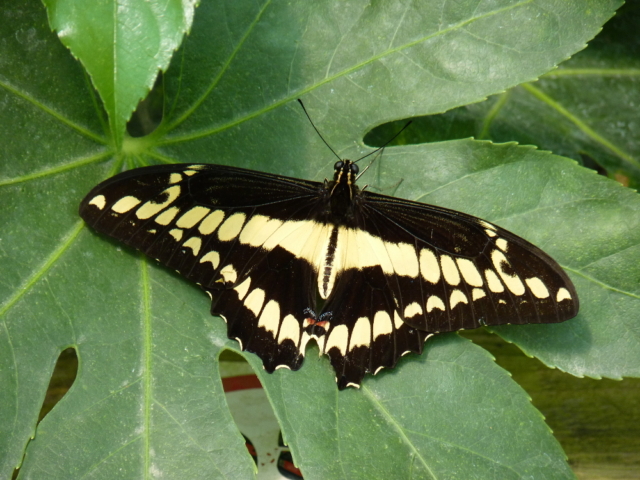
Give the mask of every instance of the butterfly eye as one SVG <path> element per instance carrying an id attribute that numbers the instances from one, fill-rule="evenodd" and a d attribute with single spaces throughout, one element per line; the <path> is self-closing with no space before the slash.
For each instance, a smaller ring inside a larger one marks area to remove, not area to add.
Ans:
<path id="1" fill-rule="evenodd" d="M 336 162 L 333 169 L 337 171 L 342 169 L 344 165 L 344 163 L 341 159 L 340 161 Z"/>
<path id="2" fill-rule="evenodd" d="M 351 167 L 351 170 L 352 174 L 357 175 L 359 172 L 359 168 L 357 164 L 352 163 L 350 169 Z"/>

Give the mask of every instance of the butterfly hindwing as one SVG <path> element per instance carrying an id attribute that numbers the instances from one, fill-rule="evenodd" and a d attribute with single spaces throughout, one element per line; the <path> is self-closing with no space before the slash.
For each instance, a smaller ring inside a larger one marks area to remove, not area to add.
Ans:
<path id="1" fill-rule="evenodd" d="M 425 339 L 429 336 L 428 332 L 415 329 L 403 321 L 392 290 L 388 285 L 390 278 L 378 267 L 368 267 L 363 270 L 351 269 L 343 273 L 336 283 L 336 289 L 324 308 L 332 317 L 332 327 L 321 344 L 324 352 L 328 355 L 336 372 L 336 378 L 339 388 L 359 385 L 366 372 L 377 373 L 382 368 L 393 368 L 401 356 L 408 353 L 421 353 Z"/>
<path id="2" fill-rule="evenodd" d="M 272 251 L 255 257 L 251 268 L 246 268 L 234 287 L 216 292 L 212 290 L 212 314 L 223 316 L 228 325 L 228 336 L 240 342 L 243 349 L 256 354 L 262 359 L 265 368 L 269 373 L 279 368 L 300 369 L 305 351 L 301 347 L 304 311 L 315 304 L 315 277 L 309 265 L 304 262 L 299 262 L 291 253 L 284 251 Z M 283 279 L 294 279 L 297 281 L 283 281 Z"/>

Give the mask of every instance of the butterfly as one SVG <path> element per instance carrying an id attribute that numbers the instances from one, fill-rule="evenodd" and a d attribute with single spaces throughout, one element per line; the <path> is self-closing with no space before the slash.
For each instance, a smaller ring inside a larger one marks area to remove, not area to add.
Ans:
<path id="1" fill-rule="evenodd" d="M 400 357 L 410 352 L 421 353 L 426 340 L 434 334 L 489 325 L 562 322 L 578 314 L 579 300 L 571 280 L 551 257 L 527 241 L 491 223 L 457 211 L 379 194 L 356 186 L 359 166 L 348 159 L 335 162 L 333 181 L 315 182 L 233 167 L 209 164 L 180 164 L 143 167 L 121 173 L 96 186 L 81 203 L 79 213 L 88 225 L 137 249 L 201 286 L 212 299 L 211 313 L 226 320 L 229 338 L 237 340 L 241 349 L 259 355 L 268 373 L 281 368 L 296 370 L 302 366 L 307 343 L 313 339 L 332 364 L 339 389 L 359 386 L 365 374 L 394 367 Z"/>

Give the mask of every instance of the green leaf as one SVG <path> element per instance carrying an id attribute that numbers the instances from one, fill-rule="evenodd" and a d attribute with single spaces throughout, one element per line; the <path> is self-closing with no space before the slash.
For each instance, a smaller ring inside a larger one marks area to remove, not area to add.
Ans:
<path id="1" fill-rule="evenodd" d="M 584 51 L 580 52 L 534 83 L 527 83 L 495 96 L 483 102 L 454 109 L 442 114 L 415 119 L 413 128 L 403 133 L 399 141 L 405 144 L 473 137 L 498 142 L 516 141 L 522 144 L 533 144 L 543 149 L 603 168 L 609 176 L 637 189 L 640 185 L 640 146 L 637 139 L 640 65 L 637 28 L 640 21 L 640 3 L 628 1 Z M 388 140 L 390 133 L 401 126 L 397 124 L 382 126 L 370 133 L 365 142 L 372 145 L 381 144 Z"/>
<path id="2" fill-rule="evenodd" d="M 164 76 L 165 106 L 163 123 L 150 136 L 120 141 L 128 111 L 104 100 L 112 128 L 106 128 L 105 115 L 83 71 L 49 29 L 44 9 L 36 3 L 3 9 L 0 46 L 0 127 L 5 131 L 0 182 L 0 247 L 3 275 L 0 285 L 0 384 L 0 476 L 9 477 L 26 452 L 21 476 L 53 478 L 136 478 L 161 475 L 167 478 L 250 478 L 255 467 L 226 407 L 215 362 L 222 349 L 238 350 L 238 343 L 227 340 L 224 322 L 209 315 L 208 299 L 198 289 L 133 252 L 84 228 L 76 213 L 80 199 L 98 182 L 126 166 L 166 161 L 224 163 L 316 179 L 329 175 L 334 161 L 293 100 L 302 95 L 321 132 L 342 155 L 356 157 L 373 150 L 361 142 L 368 129 L 390 120 L 437 112 L 475 101 L 541 75 L 583 47 L 619 5 L 619 1 L 521 2 L 503 0 L 490 3 L 451 2 L 287 2 L 204 4 L 198 9 L 192 31 Z M 262 373 L 256 356 L 246 355 L 259 374 L 305 478 L 370 478 L 384 471 L 386 478 L 487 478 L 570 478 L 564 455 L 523 391 L 477 347 L 450 334 L 428 344 L 425 356 L 408 356 L 397 369 L 366 379 L 360 391 L 337 392 L 327 360 L 309 357 L 300 372 Z M 616 317 L 596 309 L 597 295 L 612 289 L 603 280 L 631 286 L 635 270 L 604 269 L 595 282 L 588 275 L 594 257 L 625 246 L 621 231 L 601 233 L 609 215 L 634 214 L 640 203 L 635 194 L 585 172 L 573 162 L 525 147 L 464 141 L 388 149 L 363 182 L 384 188 L 404 179 L 396 194 L 479 214 L 535 241 L 564 265 L 577 283 L 586 313 L 564 325 L 573 336 L 589 331 L 593 351 L 565 344 L 564 364 L 586 362 L 600 373 L 604 361 L 617 362 L 616 374 L 638 374 L 638 360 L 630 361 L 634 336 L 629 334 L 625 357 L 606 358 L 606 323 Z M 58 353 L 70 345 L 78 351 L 79 371 L 72 389 L 35 430 L 37 415 Z M 111 71 L 114 91 L 135 89 Z M 585 212 L 592 215 L 583 224 L 576 216 Z M 634 256 L 633 245 L 620 253 Z M 554 335 L 542 326 L 543 339 Z"/>
<path id="3" fill-rule="evenodd" d="M 117 144 L 121 143 L 126 123 L 138 103 L 152 87 L 158 71 L 166 69 L 173 54 L 180 44 L 184 35 L 191 27 L 197 0 L 171 0 L 163 2 L 138 0 L 112 0 L 88 3 L 82 0 L 42 0 L 48 10 L 50 27 L 56 31 L 61 41 L 84 66 L 101 98 L 110 120 L 111 132 Z"/>
<path id="4" fill-rule="evenodd" d="M 322 144 L 293 100 L 302 96 L 319 129 L 340 152 L 353 144 L 375 125 L 420 114 L 435 113 L 484 99 L 488 95 L 542 75 L 581 48 L 596 32 L 620 2 L 613 1 L 563 2 L 564 8 L 552 7 L 545 2 L 500 1 L 479 5 L 475 2 L 389 2 L 374 8 L 362 1 L 333 5 L 320 2 L 234 4 L 234 11 L 243 22 L 210 13 L 209 5 L 201 5 L 199 19 L 173 63 L 177 68 L 169 71 L 165 89 L 171 100 L 165 125 L 158 130 L 159 143 L 173 160 L 190 161 L 216 153 L 218 158 L 232 158 L 244 165 L 285 173 L 325 176 L 299 158 L 306 152 L 323 152 Z M 229 33 L 212 41 L 212 33 L 228 29 Z M 259 145 L 252 141 L 241 142 L 239 138 L 261 138 Z M 186 78 L 190 88 L 184 89 Z"/>
<path id="5" fill-rule="evenodd" d="M 296 463 L 308 478 L 397 478 L 401 479 L 452 478 L 574 478 L 559 447 L 554 441 L 540 414 L 531 406 L 529 399 L 505 371 L 498 367 L 487 352 L 454 334 L 440 336 L 429 343 L 423 356 L 410 355 L 402 359 L 396 370 L 377 374 L 375 381 L 365 381 L 360 390 L 336 391 L 327 359 L 317 359 L 317 349 L 310 350 L 302 370 L 305 374 L 302 379 L 290 372 L 279 371 L 271 375 L 261 372 L 260 376 L 293 452 Z M 522 445 L 532 445 L 538 441 L 543 443 L 533 450 L 523 449 Z M 259 372 L 260 361 L 253 356 L 249 361 Z"/>

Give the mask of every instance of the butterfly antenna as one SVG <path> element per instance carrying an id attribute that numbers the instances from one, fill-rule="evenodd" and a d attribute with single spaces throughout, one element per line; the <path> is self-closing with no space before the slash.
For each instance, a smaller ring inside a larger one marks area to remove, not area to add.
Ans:
<path id="1" fill-rule="evenodd" d="M 311 124 L 314 129 L 318 135 L 325 144 L 339 160 L 343 160 L 342 159 L 334 150 L 324 138 L 314 124 L 303 103 L 301 99 L 297 99 Z"/>
<path id="2" fill-rule="evenodd" d="M 390 143 L 398 137 L 412 122 L 412 120 L 409 120 L 403 127 L 400 131 L 396 133 L 393 137 L 380 147 L 358 159 L 354 161 L 354 163 L 359 161 L 369 156 L 374 154 L 383 149 Z"/>
<path id="3" fill-rule="evenodd" d="M 356 181 L 363 175 L 364 175 L 378 157 L 382 155 L 384 150 L 382 146 L 379 150 L 380 150 L 379 156 L 374 157 L 370 163 L 356 176 Z M 361 190 L 364 190 L 366 186 Z"/>

